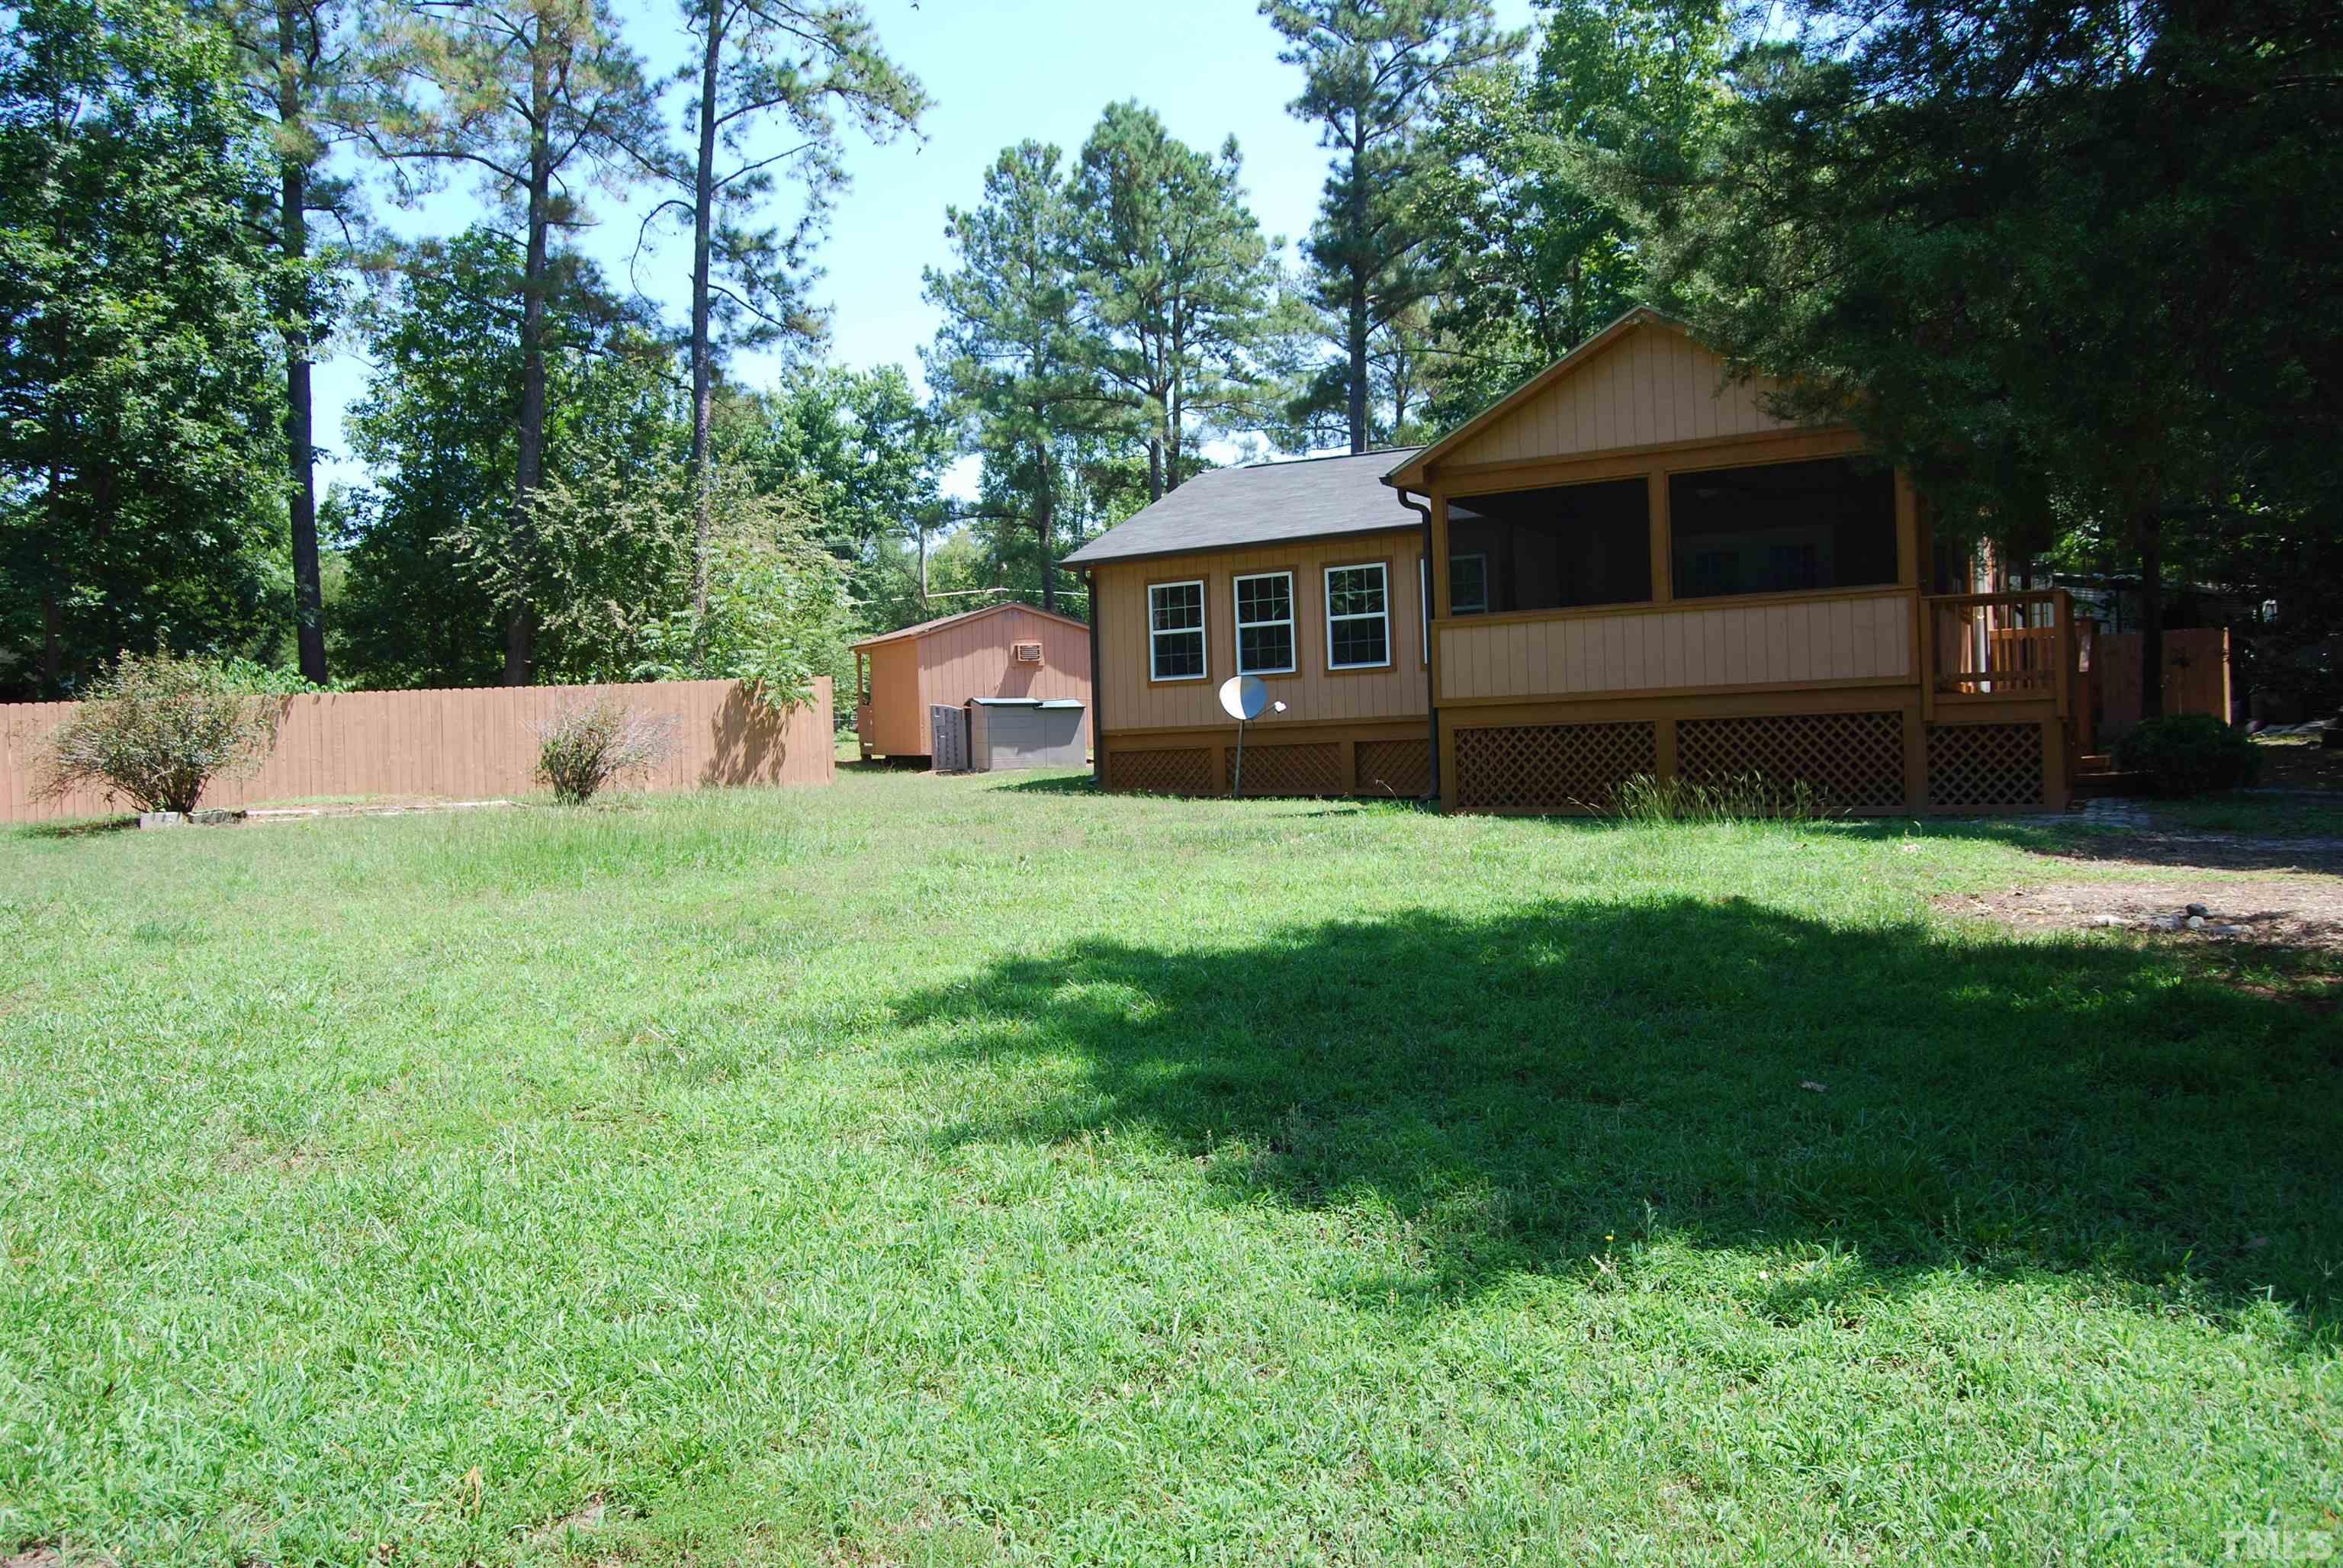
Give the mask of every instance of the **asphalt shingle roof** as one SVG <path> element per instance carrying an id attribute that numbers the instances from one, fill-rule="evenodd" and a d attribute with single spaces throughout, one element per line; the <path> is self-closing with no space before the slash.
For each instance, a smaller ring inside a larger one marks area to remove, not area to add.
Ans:
<path id="1" fill-rule="evenodd" d="M 1383 483 L 1383 475 L 1413 455 L 1413 449 L 1386 449 L 1361 454 L 1252 465 L 1205 471 L 1063 558 L 1073 566 L 1156 556 L 1243 548 L 1264 543 L 1393 530 L 1418 526 L 1418 515 L 1403 507 L 1399 496 Z"/>

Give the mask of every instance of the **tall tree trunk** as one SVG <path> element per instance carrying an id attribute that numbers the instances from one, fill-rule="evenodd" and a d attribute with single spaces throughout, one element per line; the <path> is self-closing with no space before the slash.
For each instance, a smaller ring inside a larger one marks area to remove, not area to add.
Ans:
<path id="1" fill-rule="evenodd" d="M 1348 356 L 1350 367 L 1348 395 L 1349 445 L 1352 454 L 1364 453 L 1368 447 L 1367 307 L 1364 276 L 1354 270 L 1348 308 Z"/>
<path id="2" fill-rule="evenodd" d="M 1164 437 L 1160 432 L 1150 435 L 1148 445 L 1149 474 L 1149 493 L 1151 502 L 1161 499 L 1165 491 L 1164 470 Z"/>
<path id="3" fill-rule="evenodd" d="M 1347 338 L 1348 367 L 1348 413 L 1350 449 L 1353 455 L 1366 451 L 1368 444 L 1368 262 L 1363 249 L 1367 221 L 1367 196 L 1363 162 L 1365 136 L 1363 116 L 1353 113 L 1352 156 L 1347 200 L 1351 209 Z"/>
<path id="4" fill-rule="evenodd" d="M 1037 442 L 1036 523 L 1041 558 L 1042 608 L 1053 612 L 1057 609 L 1052 552 L 1052 538 L 1054 519 L 1054 485 L 1046 446 Z"/>
<path id="5" fill-rule="evenodd" d="M 54 588 L 44 592 L 41 601 L 44 637 L 42 660 L 43 683 L 47 695 L 55 695 L 62 684 L 63 662 L 63 609 Z"/>
<path id="6" fill-rule="evenodd" d="M 549 268 L 550 151 L 545 128 L 549 112 L 549 70 L 541 50 L 532 64 L 532 122 L 522 329 L 523 385 L 518 428 L 513 547 L 523 586 L 507 609 L 504 685 L 521 687 L 531 680 L 532 617 L 528 587 L 534 556 L 533 495 L 541 481 L 546 407 L 546 376 L 543 342 Z"/>
<path id="7" fill-rule="evenodd" d="M 62 477 L 65 416 L 52 387 L 47 408 L 48 457 L 45 504 L 47 540 L 43 561 L 48 579 L 42 595 L 43 637 L 42 675 L 45 696 L 58 696 L 62 682 L 64 613 L 59 589 L 65 579 L 61 557 L 64 546 Z M 62 317 L 58 317 L 58 336 L 63 337 Z M 65 362 L 62 353 L 55 362 L 61 367 Z"/>
<path id="8" fill-rule="evenodd" d="M 1184 447 L 1184 398 L 1180 385 L 1175 381 L 1170 399 L 1166 490 L 1176 489 L 1182 482 L 1179 467 L 1181 455 Z"/>
<path id="9" fill-rule="evenodd" d="M 308 286 L 303 278 L 297 308 L 289 313 L 284 333 L 287 353 L 287 401 L 286 432 L 290 484 L 289 503 L 299 668 L 305 679 L 322 685 L 329 678 L 322 618 L 322 597 L 314 467 L 314 415 Z M 300 56 L 299 11 L 289 0 L 277 0 L 277 106 L 280 126 L 290 138 L 305 127 L 297 63 Z M 284 256 L 297 265 L 306 260 L 307 149 L 297 145 L 281 151 L 280 236 Z"/>
<path id="10" fill-rule="evenodd" d="M 712 419 L 712 351 L 710 322 L 712 212 L 718 121 L 719 69 L 723 40 L 724 0 L 707 0 L 704 12 L 707 29 L 701 63 L 698 145 L 694 185 L 694 237 L 690 336 L 692 389 L 691 482 L 695 506 L 691 592 L 696 626 L 704 627 L 708 606 L 708 556 L 711 528 L 712 483 L 710 429 Z"/>
<path id="11" fill-rule="evenodd" d="M 2141 628 L 2140 717 L 2145 720 L 2165 716 L 2164 691 L 2163 585 L 2161 579 L 2161 516 L 2151 510 L 2139 515 L 2134 522 L 2141 575 L 2140 598 Z"/>

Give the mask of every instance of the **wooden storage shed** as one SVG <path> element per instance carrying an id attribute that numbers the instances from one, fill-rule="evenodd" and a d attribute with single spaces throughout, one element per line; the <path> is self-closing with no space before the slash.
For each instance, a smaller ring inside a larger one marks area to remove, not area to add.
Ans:
<path id="1" fill-rule="evenodd" d="M 857 662 L 856 724 L 861 757 L 926 757 L 931 755 L 930 709 L 938 706 L 960 707 L 978 698 L 1022 698 L 1078 702 L 1087 710 L 1092 700 L 1090 633 L 1087 623 L 1013 602 L 924 622 L 852 645 Z"/>

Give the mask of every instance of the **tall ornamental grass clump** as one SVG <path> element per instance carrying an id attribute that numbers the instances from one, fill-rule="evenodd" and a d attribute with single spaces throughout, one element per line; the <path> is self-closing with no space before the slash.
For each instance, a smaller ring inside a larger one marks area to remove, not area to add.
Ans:
<path id="1" fill-rule="evenodd" d="M 1780 781 L 1752 772 L 1711 784 L 1638 774 L 1623 780 L 1612 802 L 1614 814 L 1624 820 L 1637 822 L 1675 821 L 1714 823 L 1765 819 L 1800 821 L 1820 820 L 1833 815 L 1825 798 L 1803 780 Z"/>
<path id="2" fill-rule="evenodd" d="M 670 754 L 673 745 L 673 720 L 668 716 L 643 713 L 612 694 L 606 693 L 566 709 L 536 728 L 539 753 L 535 776 L 565 805 L 582 805 L 619 778 L 645 773 Z"/>
<path id="3" fill-rule="evenodd" d="M 151 655 L 124 653 L 90 688 L 73 715 L 49 734 L 40 767 L 41 793 L 51 799 L 91 787 L 147 812 L 191 812 L 215 780 L 253 775 L 275 749 L 283 704 L 281 697 L 258 691 L 239 673 L 214 661 L 177 657 L 166 650 Z"/>

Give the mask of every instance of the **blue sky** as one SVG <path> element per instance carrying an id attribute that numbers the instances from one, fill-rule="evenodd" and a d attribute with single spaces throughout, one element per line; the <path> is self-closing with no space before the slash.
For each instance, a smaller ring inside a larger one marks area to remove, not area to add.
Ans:
<path id="1" fill-rule="evenodd" d="M 1299 87 L 1300 71 L 1277 61 L 1279 40 L 1250 0 L 1182 0 L 1172 5 L 1099 0 L 867 0 L 885 47 L 922 81 L 935 105 L 923 121 L 924 142 L 903 137 L 887 147 L 850 141 L 848 166 L 853 176 L 817 259 L 825 272 L 816 293 L 831 309 L 831 359 L 857 367 L 900 361 L 917 374 L 917 350 L 932 337 L 937 318 L 920 298 L 920 269 L 946 263 L 943 209 L 977 199 L 983 170 L 1004 146 L 1031 136 L 1074 151 L 1109 102 L 1133 96 L 1158 111 L 1174 134 L 1200 147 L 1238 137 L 1252 206 L 1267 232 L 1295 242 L 1309 226 L 1327 166 L 1314 132 L 1284 110 Z M 359 345 L 344 344 L 317 375 L 322 480 L 363 481 L 366 470 L 344 451 L 341 414 L 363 391 L 368 371 Z M 622 281 L 649 197 L 595 195 L 596 226 L 576 241 Z M 688 46 L 671 5 L 658 0 L 618 0 L 630 42 L 658 71 L 673 67 Z M 413 212 L 382 211 L 390 227 L 408 235 L 457 232 L 485 210 L 469 187 L 458 182 Z M 673 238 L 636 269 L 637 280 L 680 322 L 688 301 L 689 246 Z M 1529 0 L 1498 0 L 1501 17 L 1513 26 L 1529 21 Z M 749 360 L 734 372 L 753 385 L 770 369 Z"/>

